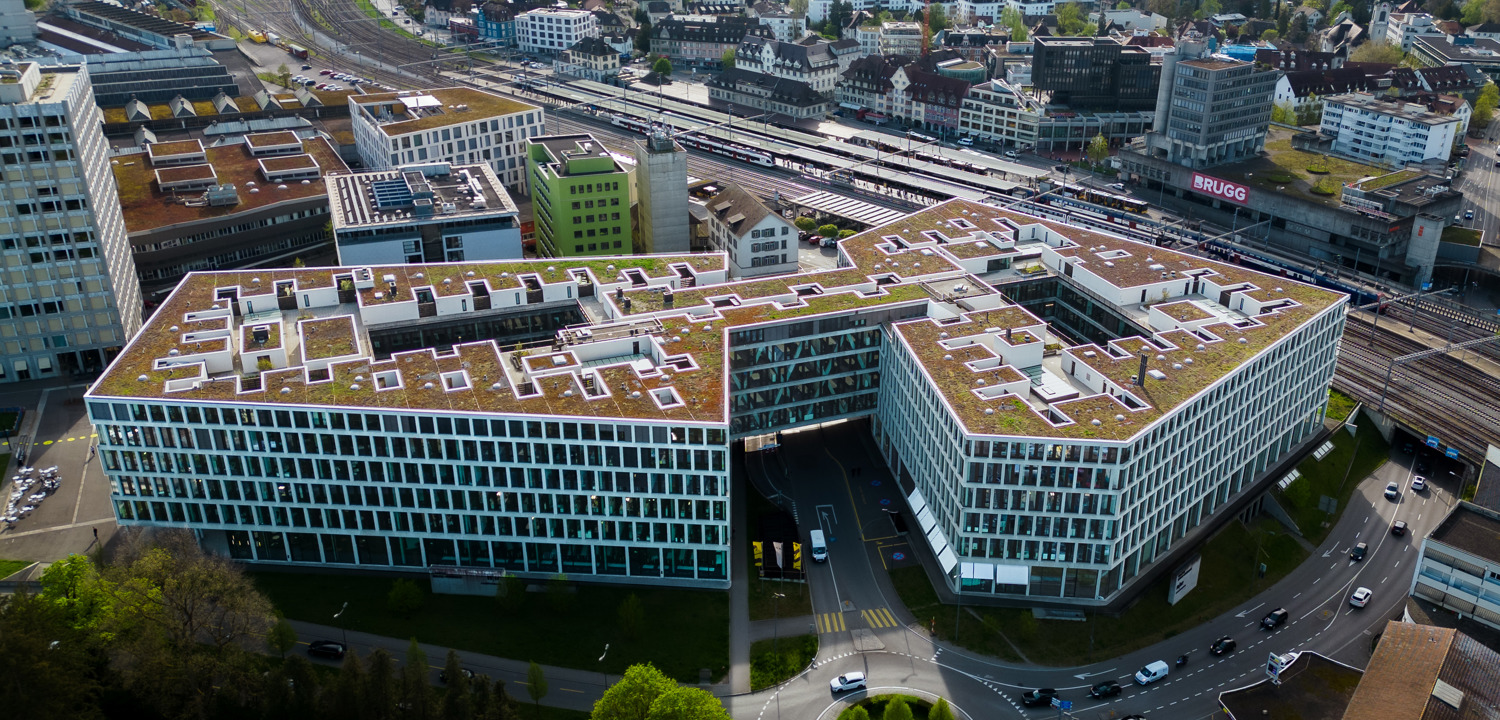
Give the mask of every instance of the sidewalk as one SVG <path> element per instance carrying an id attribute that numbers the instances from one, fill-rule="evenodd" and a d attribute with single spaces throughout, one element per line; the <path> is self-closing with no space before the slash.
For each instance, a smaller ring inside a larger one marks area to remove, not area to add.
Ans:
<path id="1" fill-rule="evenodd" d="M 619 676 L 597 672 L 542 665 L 549 691 L 540 704 L 551 707 L 588 712 L 610 684 L 619 680 Z M 404 663 L 410 639 L 393 638 L 301 621 L 291 620 L 291 624 L 298 634 L 300 644 L 322 639 L 341 641 L 360 653 L 362 659 L 376 648 L 386 649 L 399 663 Z M 458 654 L 463 667 L 506 683 L 509 694 L 522 704 L 530 702 L 527 677 L 530 661 L 503 658 L 459 650 Z M 448 648 L 419 642 L 436 681 L 436 672 L 442 670 L 445 664 Z M 720 698 L 730 692 L 727 684 L 696 686 Z"/>

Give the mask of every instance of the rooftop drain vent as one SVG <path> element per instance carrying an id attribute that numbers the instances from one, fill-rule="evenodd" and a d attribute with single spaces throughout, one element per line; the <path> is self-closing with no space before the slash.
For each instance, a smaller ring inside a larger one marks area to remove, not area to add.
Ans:
<path id="1" fill-rule="evenodd" d="M 984 412 L 985 415 L 993 415 L 994 413 L 994 409 L 992 408 L 986 408 Z"/>
<path id="2" fill-rule="evenodd" d="M 950 354 L 946 354 L 942 357 L 944 361 L 951 361 L 955 358 Z"/>
<path id="3" fill-rule="evenodd" d="M 638 399 L 642 396 L 640 391 L 632 391 L 629 396 L 632 399 Z"/>
<path id="4" fill-rule="evenodd" d="M 1102 421 L 1096 418 L 1091 421 L 1091 424 L 1096 427 L 1098 427 L 1102 425 Z"/>
<path id="5" fill-rule="evenodd" d="M 287 387 L 283 387 L 280 389 L 280 393 L 284 395 L 286 394 L 290 394 L 291 392 L 291 388 Z"/>
<path id="6" fill-rule="evenodd" d="M 1183 364 L 1190 365 L 1194 362 L 1192 358 L 1188 357 L 1183 359 Z"/>
<path id="7" fill-rule="evenodd" d="M 501 383 L 495 382 L 490 386 L 492 390 L 499 391 L 503 387 Z"/>
<path id="8" fill-rule="evenodd" d="M 179 350 L 175 348 L 171 348 L 167 353 L 169 357 L 174 357 L 180 354 Z"/>
<path id="9" fill-rule="evenodd" d="M 466 277 L 474 277 L 476 274 L 473 270 L 466 272 Z"/>
<path id="10" fill-rule="evenodd" d="M 361 389 L 361 385 L 357 384 L 350 384 L 349 389 L 353 391 L 357 391 Z"/>
<path id="11" fill-rule="evenodd" d="M 144 374 L 138 376 L 137 380 L 140 382 L 145 382 L 149 380 L 148 375 Z"/>
<path id="12" fill-rule="evenodd" d="M 1165 361 L 1167 357 L 1163 354 L 1159 354 L 1156 356 L 1156 360 L 1161 361 Z"/>
<path id="13" fill-rule="evenodd" d="M 1206 349 L 1206 345 L 1202 343 L 1198 343 L 1195 348 L 1198 351 L 1202 351 Z"/>
<path id="14" fill-rule="evenodd" d="M 1121 414 L 1117 414 L 1114 419 L 1118 422 L 1122 422 L 1125 420 L 1125 416 Z"/>
<path id="15" fill-rule="evenodd" d="M 172 325 L 169 329 L 170 332 L 178 332 L 180 327 L 176 325 Z"/>
<path id="16" fill-rule="evenodd" d="M 1181 363 L 1175 363 L 1171 366 L 1175 370 L 1182 370 L 1183 368 L 1183 364 Z"/>
<path id="17" fill-rule="evenodd" d="M 1243 345 L 1248 343 L 1247 339 L 1243 337 L 1239 338 L 1238 339 L 1238 343 Z"/>

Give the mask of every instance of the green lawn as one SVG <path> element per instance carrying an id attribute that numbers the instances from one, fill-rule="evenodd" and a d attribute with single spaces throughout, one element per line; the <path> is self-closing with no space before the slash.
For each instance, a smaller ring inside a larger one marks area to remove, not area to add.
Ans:
<path id="1" fill-rule="evenodd" d="M 799 636 L 766 639 L 754 642 L 751 649 L 751 678 L 752 692 L 776 685 L 799 674 L 814 660 L 819 647 L 818 635 L 808 634 Z"/>
<path id="2" fill-rule="evenodd" d="M 747 543 L 747 556 L 744 561 L 748 564 L 750 581 L 747 590 L 749 605 L 749 617 L 750 621 L 767 620 L 779 617 L 793 617 L 812 614 L 811 600 L 806 583 L 761 579 L 754 565 L 753 548 Z M 777 507 L 762 496 L 753 486 L 746 489 L 746 524 L 752 539 L 758 531 L 759 519 L 762 515 L 778 511 Z M 811 562 L 810 555 L 804 554 L 804 567 Z M 774 595 L 779 593 L 785 597 L 777 599 Z"/>
<path id="3" fill-rule="evenodd" d="M 865 708 L 869 713 L 870 720 L 884 720 L 887 707 L 889 703 L 899 697 L 904 700 L 912 712 L 913 720 L 927 720 L 932 705 L 926 700 L 909 695 L 882 695 L 861 700 L 856 705 Z"/>
<path id="4" fill-rule="evenodd" d="M 1329 392 L 1329 399 L 1326 418 L 1343 423 L 1347 419 L 1357 403 L 1355 399 L 1330 387 Z"/>
<path id="5" fill-rule="evenodd" d="M 1297 468 L 1301 476 L 1284 489 L 1274 491 L 1277 500 L 1295 521 L 1306 539 L 1315 545 L 1320 544 L 1338 517 L 1338 513 L 1330 515 L 1318 507 L 1322 496 L 1335 497 L 1340 513 L 1358 484 L 1389 459 L 1389 447 L 1371 422 L 1367 420 L 1359 424 L 1357 439 L 1341 428 L 1330 439 L 1336 447 L 1320 461 L 1310 454 Z M 1356 443 L 1358 447 L 1358 458 L 1353 457 Z"/>
<path id="6" fill-rule="evenodd" d="M 1283 577 L 1306 558 L 1307 553 L 1279 523 L 1264 517 L 1250 529 L 1234 520 L 1203 546 L 1198 586 L 1174 605 L 1166 603 L 1170 573 L 1147 588 L 1136 603 L 1118 617 L 1090 615 L 1086 621 L 1037 620 L 1029 609 L 975 608 L 983 620 L 983 627 L 965 608 L 958 630 L 958 645 L 1010 661 L 1019 659 L 1004 641 L 1008 637 L 1031 662 L 1056 666 L 1076 665 L 1125 654 L 1160 641 L 1223 613 Z M 892 570 L 891 577 L 903 600 L 919 619 L 935 619 L 939 637 L 953 640 L 954 607 L 938 603 L 921 567 Z M 1264 562 L 1268 566 L 1265 578 L 1257 577 L 1257 564 Z"/>
<path id="7" fill-rule="evenodd" d="M 0 579 L 5 578 L 32 564 L 32 561 L 25 561 L 0 559 Z"/>
<path id="8" fill-rule="evenodd" d="M 1467 246 L 1476 247 L 1481 246 L 1482 232 L 1476 229 L 1457 226 L 1449 226 L 1444 229 L 1440 238 L 1442 242 L 1454 243 Z"/>
<path id="9" fill-rule="evenodd" d="M 697 684 L 701 668 L 708 668 L 716 679 L 728 673 L 728 594 L 722 591 L 582 585 L 562 602 L 548 593 L 527 593 L 518 610 L 504 611 L 492 597 L 430 594 L 426 582 L 417 582 L 424 595 L 423 608 L 408 619 L 388 611 L 385 601 L 394 579 L 379 577 L 266 572 L 253 572 L 251 576 L 285 617 L 333 626 L 332 616 L 347 600 L 350 606 L 344 617 L 348 629 L 405 639 L 413 636 L 425 643 L 551 665 L 621 674 L 630 664 L 649 662 L 679 681 Z M 620 630 L 619 609 L 626 595 L 638 595 L 646 618 L 636 640 L 627 639 Z M 597 660 L 607 642 L 611 647 L 603 664 Z"/>

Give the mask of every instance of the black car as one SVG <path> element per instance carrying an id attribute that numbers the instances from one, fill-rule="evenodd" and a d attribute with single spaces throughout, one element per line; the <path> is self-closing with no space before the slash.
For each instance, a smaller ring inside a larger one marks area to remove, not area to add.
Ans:
<path id="1" fill-rule="evenodd" d="M 466 668 L 460 668 L 460 671 L 466 680 L 472 680 L 475 676 L 474 672 Z M 439 679 L 444 684 L 450 682 L 445 668 L 444 670 L 440 671 Z"/>
<path id="2" fill-rule="evenodd" d="M 1057 690 L 1050 688 L 1038 688 L 1022 694 L 1021 699 L 1024 706 L 1050 705 L 1053 698 L 1057 697 Z"/>
<path id="3" fill-rule="evenodd" d="M 1407 523 L 1404 521 L 1397 521 L 1392 524 L 1391 530 L 1391 534 L 1395 536 L 1405 536 L 1407 529 Z"/>
<path id="4" fill-rule="evenodd" d="M 1350 554 L 1351 561 L 1362 561 L 1367 553 L 1368 545 L 1364 542 L 1359 542 L 1351 549 Z"/>
<path id="5" fill-rule="evenodd" d="M 1262 628 L 1269 630 L 1274 629 L 1285 623 L 1289 616 L 1288 611 L 1283 608 L 1277 608 L 1266 615 L 1261 622 Z"/>
<path id="6" fill-rule="evenodd" d="M 1120 694 L 1122 690 L 1121 686 L 1117 682 L 1111 681 L 1106 681 L 1095 685 L 1090 689 L 1089 694 L 1090 698 L 1100 699 L 1115 696 Z"/>
<path id="7" fill-rule="evenodd" d="M 1211 645 L 1210 649 L 1211 655 L 1220 656 L 1232 652 L 1236 649 L 1237 645 L 1236 641 L 1228 636 L 1223 636 L 1217 640 Z"/>
<path id="8" fill-rule="evenodd" d="M 342 644 L 338 642 L 326 640 L 318 640 L 310 643 L 307 652 L 309 656 L 318 657 L 336 660 L 342 660 L 346 652 L 346 647 Z"/>

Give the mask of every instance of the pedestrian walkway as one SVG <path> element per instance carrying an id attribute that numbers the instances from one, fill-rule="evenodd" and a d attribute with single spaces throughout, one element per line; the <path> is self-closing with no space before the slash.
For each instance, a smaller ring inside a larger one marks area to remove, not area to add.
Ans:
<path id="1" fill-rule="evenodd" d="M 822 634 L 845 631 L 847 628 L 842 612 L 829 612 L 816 614 L 816 621 L 818 633 Z"/>
<path id="2" fill-rule="evenodd" d="M 894 617 L 889 609 L 885 608 L 875 608 L 877 609 L 862 610 L 861 614 L 865 621 L 873 628 L 894 628 L 901 625 Z"/>

